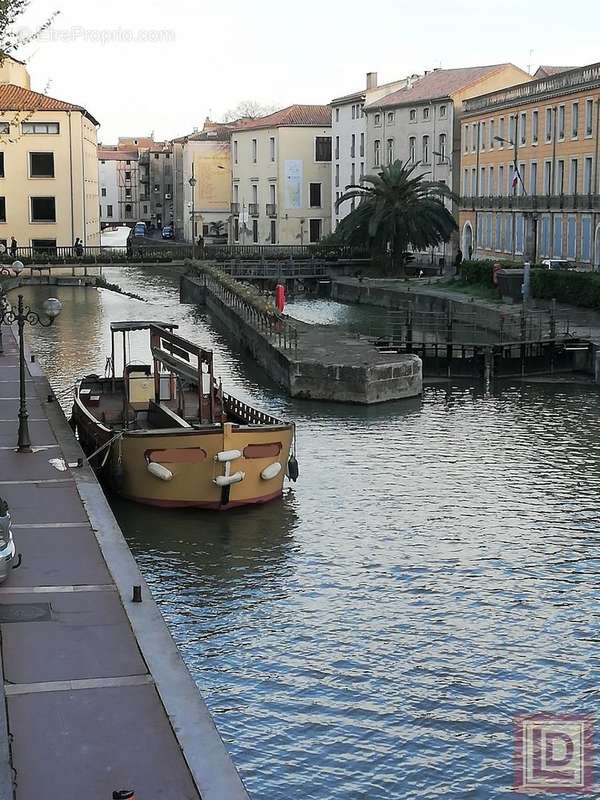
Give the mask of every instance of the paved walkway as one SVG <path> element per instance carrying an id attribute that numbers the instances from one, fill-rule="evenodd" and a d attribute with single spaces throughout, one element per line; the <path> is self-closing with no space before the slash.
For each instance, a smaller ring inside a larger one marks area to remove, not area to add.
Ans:
<path id="1" fill-rule="evenodd" d="M 49 462 L 64 457 L 72 462 L 80 453 L 56 402 L 47 403 L 48 384 L 33 364 L 27 385 L 33 454 L 15 453 L 19 386 L 17 349 L 9 329 L 4 329 L 5 355 L 0 357 L 0 494 L 9 504 L 17 550 L 23 555 L 23 563 L 0 588 L 0 624 L 3 682 L 7 709 L 16 800 L 54 800 L 70 797 L 110 800 L 113 790 L 133 788 L 138 799 L 174 800 L 248 798 L 227 755 L 205 707 L 173 643 L 94 478 L 87 467 L 60 472 Z M 11 778 L 5 754 L 0 777 L 0 797 L 9 798 L 5 782 Z M 143 604 L 131 604 L 131 585 L 142 584 Z M 7 742 L 0 732 L 0 760 Z"/>

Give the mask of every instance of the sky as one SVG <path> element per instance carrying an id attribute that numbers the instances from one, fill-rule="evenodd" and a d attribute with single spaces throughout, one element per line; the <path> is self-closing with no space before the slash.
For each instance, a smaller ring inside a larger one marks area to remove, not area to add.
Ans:
<path id="1" fill-rule="evenodd" d="M 33 0 L 20 25 L 26 32 L 37 27 L 54 12 L 59 12 L 50 30 L 18 53 L 28 62 L 33 89 L 86 107 L 100 123 L 99 142 L 114 143 L 119 135 L 154 135 L 158 139 L 170 139 L 201 128 L 206 117 L 216 120 L 242 100 L 253 100 L 269 106 L 284 107 L 293 103 L 322 103 L 362 88 L 368 71 L 378 72 L 380 84 L 435 67 L 447 68 L 509 62 L 533 71 L 540 64 L 581 65 L 600 61 L 597 33 L 600 26 L 599 0 L 577 0 L 572 12 L 560 0 L 501 0 L 495 3 L 471 0 L 409 0 L 226 0 L 222 2 L 193 0 Z"/>

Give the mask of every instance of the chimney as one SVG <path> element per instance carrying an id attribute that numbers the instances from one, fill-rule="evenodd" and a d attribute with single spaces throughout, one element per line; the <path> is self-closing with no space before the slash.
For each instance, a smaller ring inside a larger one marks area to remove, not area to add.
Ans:
<path id="1" fill-rule="evenodd" d="M 366 76 L 366 86 L 367 90 L 377 88 L 378 83 L 378 79 L 377 72 L 369 72 Z"/>

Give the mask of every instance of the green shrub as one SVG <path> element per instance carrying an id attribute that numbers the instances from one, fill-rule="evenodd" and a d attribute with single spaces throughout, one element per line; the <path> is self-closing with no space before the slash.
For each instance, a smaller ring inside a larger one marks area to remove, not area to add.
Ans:
<path id="1" fill-rule="evenodd" d="M 531 275 L 531 285 L 533 297 L 544 299 L 555 299 L 559 302 L 589 308 L 600 308 L 600 274 L 588 272 L 576 272 L 559 270 L 553 271 L 542 269 L 533 269 Z"/>

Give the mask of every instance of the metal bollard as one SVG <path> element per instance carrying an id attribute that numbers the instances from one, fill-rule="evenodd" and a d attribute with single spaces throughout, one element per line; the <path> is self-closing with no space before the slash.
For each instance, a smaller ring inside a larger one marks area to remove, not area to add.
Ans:
<path id="1" fill-rule="evenodd" d="M 133 587 L 132 602 L 136 603 L 140 603 L 142 602 L 142 598 L 141 587 L 140 585 L 134 585 Z"/>

